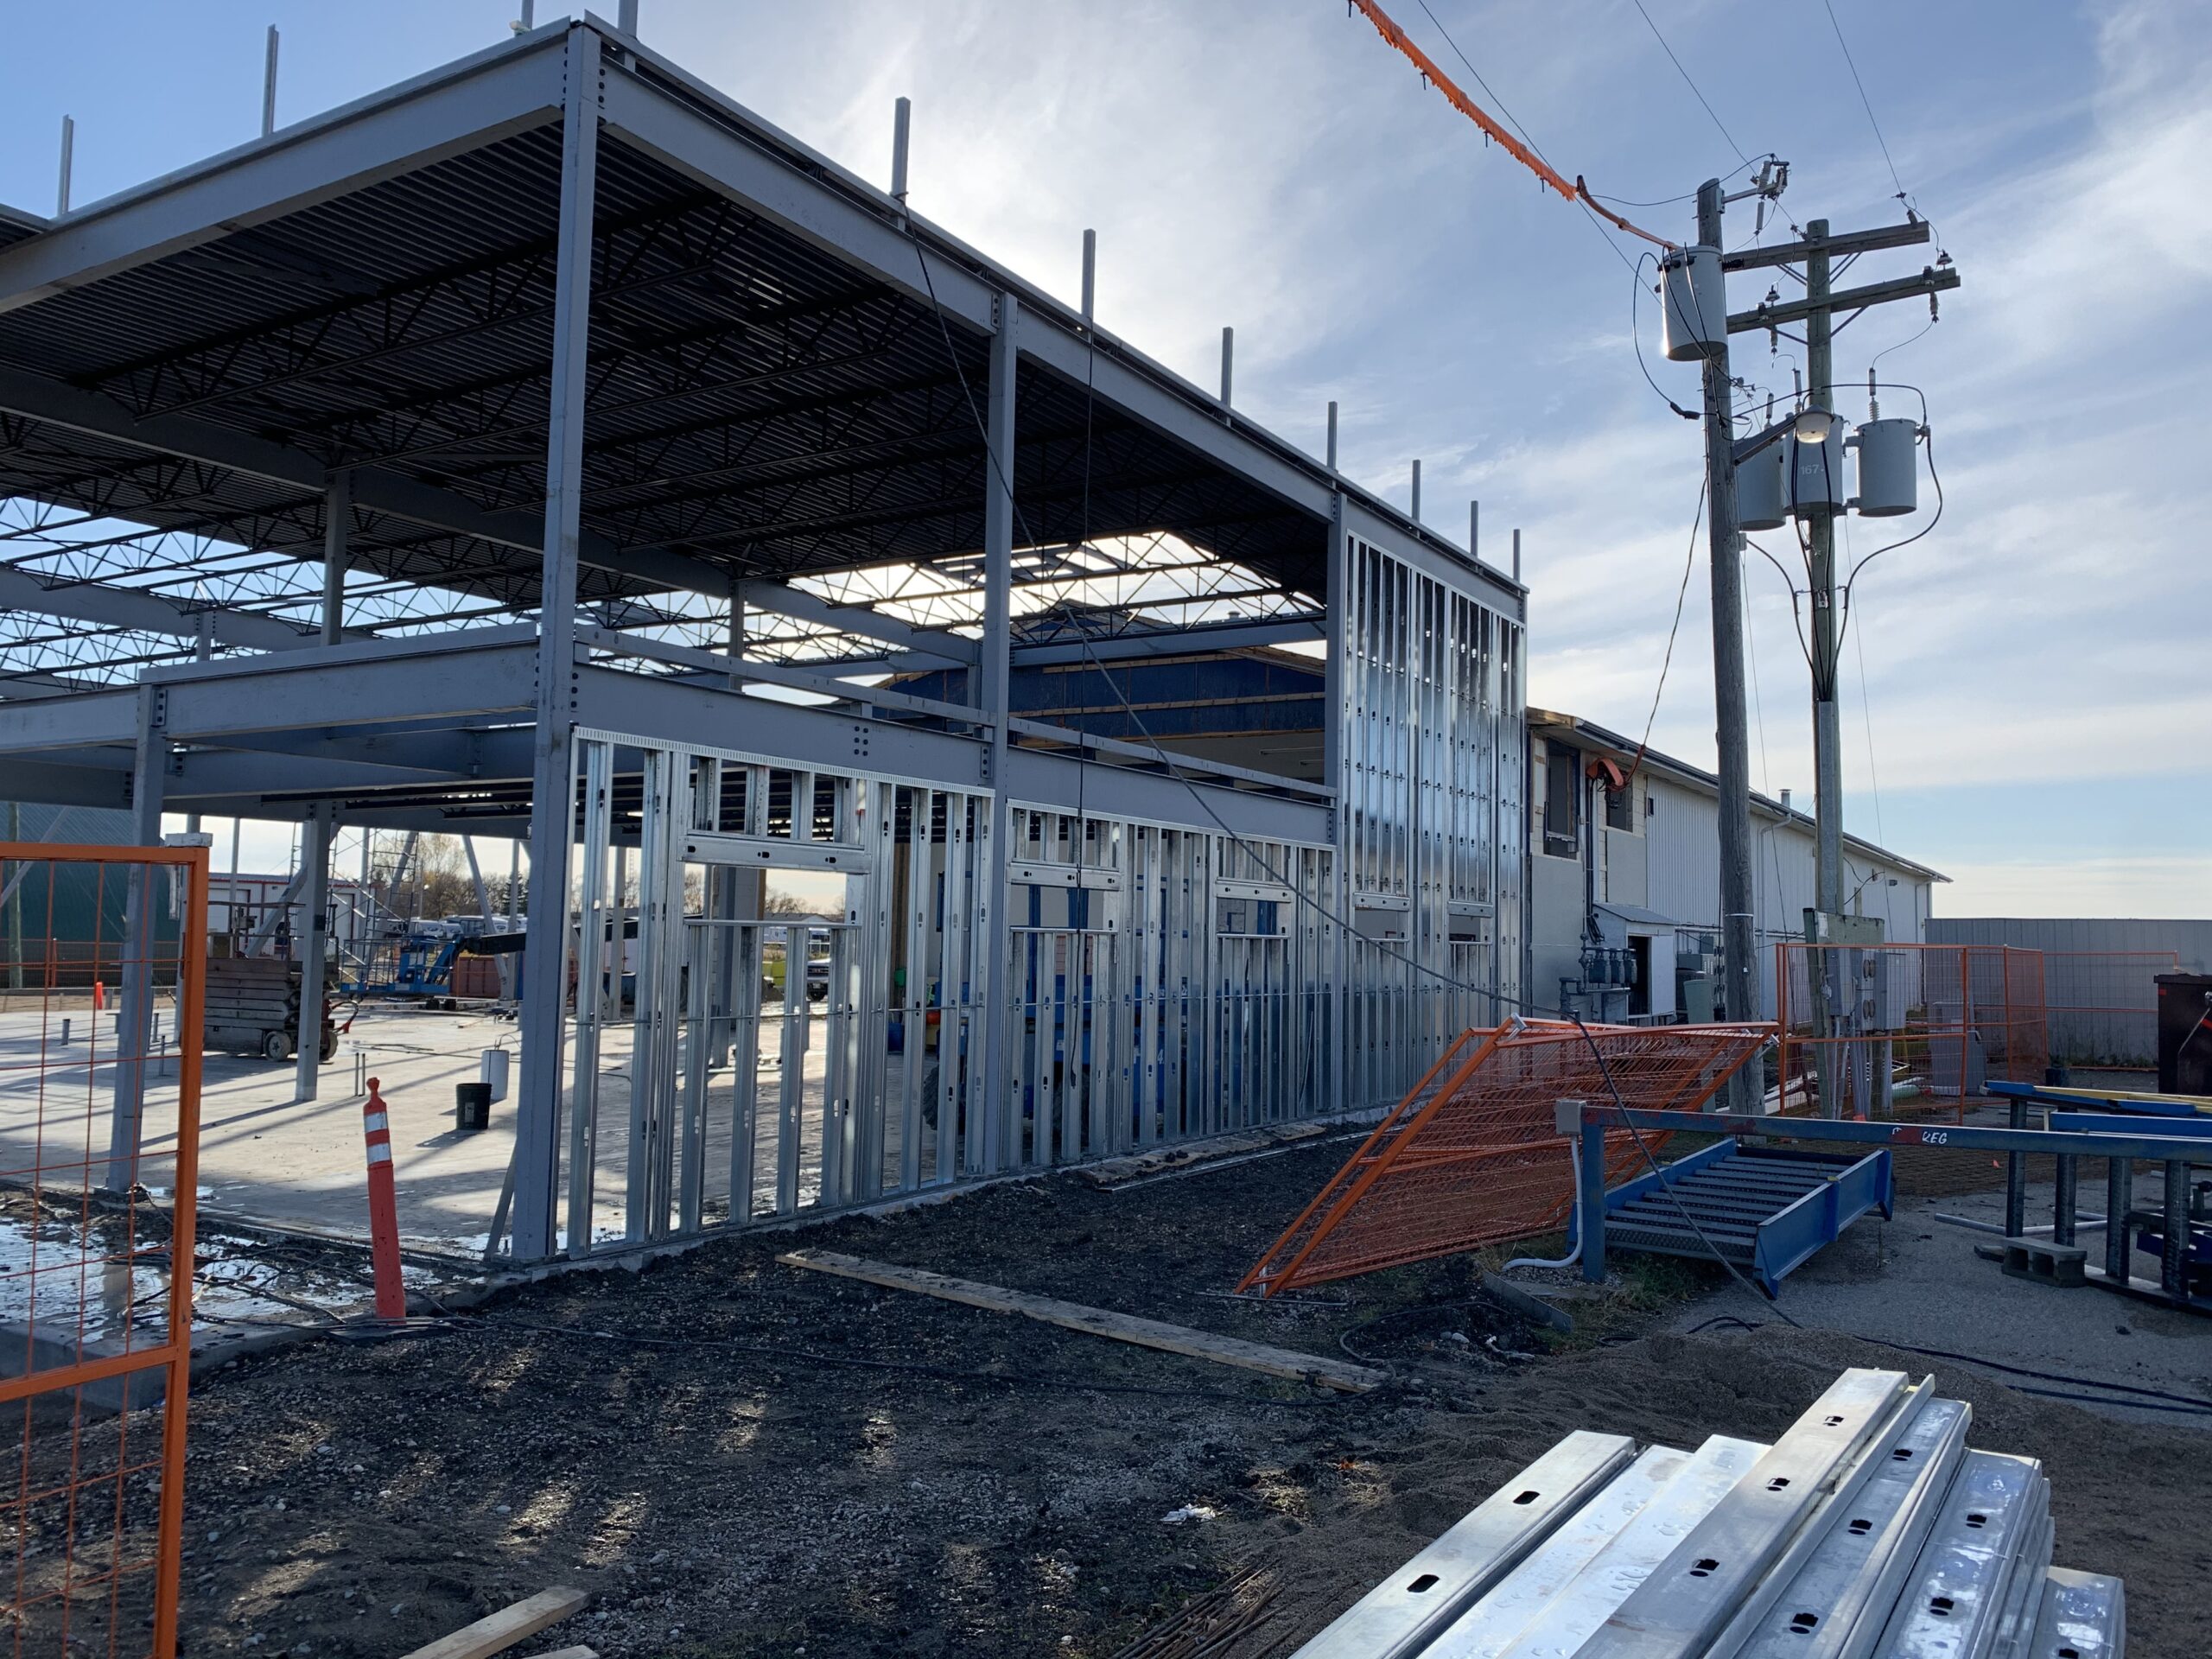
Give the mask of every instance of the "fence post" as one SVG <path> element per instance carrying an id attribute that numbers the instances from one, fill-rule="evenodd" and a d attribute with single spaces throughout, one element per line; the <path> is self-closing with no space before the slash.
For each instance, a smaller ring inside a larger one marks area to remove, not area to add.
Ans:
<path id="1" fill-rule="evenodd" d="M 2025 1160 L 2024 1154 L 2017 1151 L 2008 1151 L 2005 1155 L 2005 1236 L 2016 1239 L 2023 1235 L 2024 1229 L 2025 1193 Z M 2010 1102 L 2008 1128 L 2016 1130 L 2024 1129 L 2027 1108 L 2025 1102 L 2015 1098 Z"/>
<path id="2" fill-rule="evenodd" d="M 1591 1282 L 1603 1282 L 1607 1274 L 1605 1230 L 1605 1166 L 1603 1123 L 1588 1113 L 1586 1101 L 1562 1101 L 1556 1109 L 1562 1121 L 1573 1111 L 1579 1138 L 1577 1192 L 1582 1277 Z"/>
<path id="3" fill-rule="evenodd" d="M 370 1077 L 364 1103 L 364 1120 L 376 1315 L 379 1319 L 397 1320 L 406 1318 L 406 1298 L 403 1282 L 396 1209 L 396 1181 L 391 1160 L 387 1108 L 379 1093 L 379 1078 Z"/>
<path id="4" fill-rule="evenodd" d="M 2185 1294 L 2190 1236 L 2189 1210 L 2190 1187 L 2189 1179 L 2190 1165 L 2186 1160 L 2168 1160 L 2164 1166 L 2164 1213 L 2160 1286 L 2171 1297 Z"/>
<path id="5" fill-rule="evenodd" d="M 2105 1269 L 2108 1277 L 2124 1285 L 2131 1277 L 2131 1231 L 2126 1217 L 2132 1205 L 2133 1161 L 2127 1158 L 2114 1156 L 2107 1160 L 2107 1185 L 2105 1248 Z"/>

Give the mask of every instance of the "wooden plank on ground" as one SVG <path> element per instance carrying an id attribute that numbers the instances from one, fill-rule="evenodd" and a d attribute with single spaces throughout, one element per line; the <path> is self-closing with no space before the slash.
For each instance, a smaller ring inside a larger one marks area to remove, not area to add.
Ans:
<path id="1" fill-rule="evenodd" d="M 1388 1380 L 1386 1373 L 1371 1368 L 930 1272 L 817 1249 L 800 1249 L 779 1255 L 781 1263 L 1003 1313 L 1017 1314 L 1066 1329 L 1298 1381 L 1309 1381 L 1351 1393 L 1367 1392 Z"/>
<path id="2" fill-rule="evenodd" d="M 581 1610 L 590 1599 L 586 1592 L 570 1588 L 557 1587 L 541 1592 L 410 1653 L 404 1659 L 488 1659 Z"/>

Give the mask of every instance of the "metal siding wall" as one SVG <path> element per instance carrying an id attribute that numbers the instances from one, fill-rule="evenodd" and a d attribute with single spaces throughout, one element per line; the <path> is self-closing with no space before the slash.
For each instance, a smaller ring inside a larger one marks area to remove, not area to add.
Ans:
<path id="1" fill-rule="evenodd" d="M 2116 918 L 1936 918 L 1926 924 L 1929 943 L 2012 945 L 2055 951 L 2173 951 L 2180 957 L 2183 971 L 2212 972 L 2212 920 L 2171 920 Z"/>
<path id="2" fill-rule="evenodd" d="M 1927 927 L 1930 942 L 1980 945 L 2010 945 L 2046 952 L 2044 995 L 2048 1008 L 2052 1059 L 2147 1066 L 2156 1062 L 2154 974 L 2164 968 L 2152 962 L 2122 963 L 2111 960 L 2116 954 L 2171 952 L 2183 971 L 2204 972 L 2212 959 L 2212 921 L 2100 918 L 1945 918 L 1931 919 Z"/>

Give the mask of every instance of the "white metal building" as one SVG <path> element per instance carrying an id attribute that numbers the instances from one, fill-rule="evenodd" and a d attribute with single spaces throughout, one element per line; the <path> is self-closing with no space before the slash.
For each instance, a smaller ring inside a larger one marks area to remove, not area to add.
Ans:
<path id="1" fill-rule="evenodd" d="M 1528 713 L 1530 782 L 1529 970 L 1529 995 L 1585 1014 L 1655 1018 L 1707 1017 L 1719 985 L 1718 781 L 1711 773 L 1648 749 L 1638 764 L 1637 741 L 1576 717 L 1531 708 Z M 1815 821 L 1783 802 L 1752 795 L 1762 1018 L 1776 1013 L 1774 944 L 1804 938 L 1804 912 L 1814 903 Z M 1887 940 L 1923 943 L 1939 872 L 1853 836 L 1845 838 L 1847 909 L 1882 920 Z"/>

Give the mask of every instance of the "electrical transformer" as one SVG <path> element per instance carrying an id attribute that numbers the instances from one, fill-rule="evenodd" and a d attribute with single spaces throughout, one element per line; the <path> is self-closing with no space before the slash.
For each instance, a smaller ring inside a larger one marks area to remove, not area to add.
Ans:
<path id="1" fill-rule="evenodd" d="M 1918 423 L 1909 417 L 1872 420 L 1859 427 L 1853 441 L 1857 451 L 1858 493 L 1849 504 L 1864 517 L 1880 517 L 1904 515 L 1916 510 L 1916 444 L 1919 435 Z"/>
<path id="2" fill-rule="evenodd" d="M 1795 441 L 1786 435 L 1759 450 L 1734 470 L 1739 527 L 1747 532 L 1779 529 L 1787 522 L 1784 472 Z"/>
<path id="3" fill-rule="evenodd" d="M 1718 355 L 1725 349 L 1727 335 L 1726 297 L 1718 248 L 1695 245 L 1670 251 L 1661 261 L 1664 353 L 1670 360 L 1687 361 Z"/>
<path id="4" fill-rule="evenodd" d="M 1830 425 L 1824 441 L 1809 442 L 1792 438 L 1783 441 L 1790 456 L 1788 462 L 1789 506 L 1791 513 L 1800 518 L 1840 512 L 1844 501 L 1844 426 L 1839 420 Z"/>

